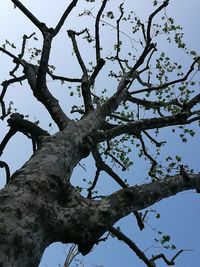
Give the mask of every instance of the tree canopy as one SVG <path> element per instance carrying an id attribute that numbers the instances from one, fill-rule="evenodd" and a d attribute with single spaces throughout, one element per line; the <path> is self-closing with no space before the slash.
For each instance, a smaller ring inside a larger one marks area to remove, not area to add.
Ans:
<path id="1" fill-rule="evenodd" d="M 29 23 L 31 31 L 25 33 L 22 25 L 23 36 L 14 40 L 10 37 L 0 43 L 0 53 L 2 67 L 0 103 L 1 111 L 1 121 L 4 133 L 0 142 L 1 167 L 5 173 L 5 185 L 0 192 L 0 256 L 0 267 L 37 266 L 44 251 L 50 244 L 57 241 L 73 245 L 65 262 L 65 266 L 70 265 L 74 251 L 87 255 L 93 247 L 114 237 L 125 243 L 142 262 L 144 266 L 155 267 L 160 264 L 171 265 L 189 249 L 184 247 L 179 249 L 171 241 L 171 235 L 162 231 L 157 226 L 162 215 L 152 205 L 186 190 L 191 190 L 197 195 L 200 191 L 200 177 L 199 170 L 190 165 L 193 151 L 192 146 L 186 158 L 177 148 L 179 142 L 188 149 L 187 142 L 193 138 L 197 143 L 200 119 L 199 101 L 200 103 L 199 83 L 200 56 L 184 39 L 184 30 L 168 12 L 173 1 L 149 1 L 148 8 L 143 5 L 144 13 L 141 17 L 135 13 L 133 1 L 93 0 L 69 1 L 59 18 L 52 18 L 53 24 L 50 25 L 33 11 L 25 1 L 12 0 L 12 12 Z M 135 242 L 134 237 L 125 235 L 118 222 L 128 214 L 142 234 L 149 225 L 150 214 L 154 214 L 156 228 L 150 225 L 155 234 L 151 250 L 155 246 L 160 248 L 159 254 L 152 250 L 146 252 Z M 10 146 L 12 157 L 7 149 L 19 133 L 30 141 L 25 148 L 15 151 L 15 146 Z M 12 166 L 12 161 L 18 161 L 19 154 L 24 154 L 27 159 L 20 160 L 21 167 Z M 43 3 L 46 8 L 50 8 L 51 4 Z M 41 7 L 39 2 L 36 10 Z M 175 214 L 171 220 L 176 220 Z M 7 22 L 15 24 L 13 20 Z"/>

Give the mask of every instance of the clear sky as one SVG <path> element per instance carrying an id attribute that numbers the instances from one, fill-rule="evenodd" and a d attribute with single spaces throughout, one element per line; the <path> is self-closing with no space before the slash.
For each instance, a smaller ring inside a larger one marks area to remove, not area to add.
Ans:
<path id="1" fill-rule="evenodd" d="M 142 250 L 146 251 L 148 255 L 160 253 L 160 248 L 153 240 L 159 236 L 155 233 L 159 230 L 171 236 L 171 244 L 175 244 L 178 249 L 186 249 L 191 250 L 181 255 L 176 262 L 177 267 L 199 267 L 200 245 L 200 234 L 199 230 L 200 220 L 200 196 L 189 190 L 169 199 L 164 200 L 152 207 L 146 229 L 141 233 L 138 229 L 134 217 L 130 215 L 117 223 L 128 236 L 135 241 Z M 74 11 L 54 42 L 50 61 L 56 66 L 56 73 L 76 77 L 81 73 L 74 59 L 69 56 L 72 52 L 69 41 L 66 37 L 66 30 L 71 28 L 82 29 L 91 25 L 91 21 L 86 19 L 83 26 L 81 19 L 77 17 L 78 12 L 86 6 L 95 9 L 100 1 L 89 4 L 82 0 L 78 6 L 78 11 Z M 83 261 L 85 267 L 93 266 L 114 267 L 130 267 L 135 266 L 140 267 L 144 266 L 127 246 L 113 238 L 109 238 L 109 240 L 94 248 L 92 252 L 84 258 L 80 256 L 76 259 Z M 41 37 L 30 21 L 18 10 L 14 8 L 10 0 L 1 0 L 0 7 L 0 46 L 4 43 L 6 39 L 17 46 L 16 54 L 19 54 L 22 35 L 37 32 L 37 38 Z M 200 28 L 199 30 L 200 20 L 199 14 L 200 4 L 199 0 L 171 0 L 167 15 L 174 17 L 177 23 L 183 25 L 186 42 L 191 49 L 200 53 Z M 6 98 L 7 103 L 12 100 L 17 111 L 24 114 L 29 114 L 32 121 L 40 119 L 40 125 L 51 133 L 57 132 L 56 126 L 48 127 L 51 119 L 43 107 L 34 100 L 26 83 L 24 86 L 14 85 L 9 88 Z M 188 165 L 196 171 L 199 170 L 198 152 L 200 148 L 198 128 L 196 136 L 185 145 L 168 131 L 163 131 L 163 138 L 170 140 L 163 154 L 182 154 L 183 163 Z M 49 26 L 55 26 L 60 16 L 70 1 L 63 0 L 55 1 L 25 0 L 21 2 L 28 7 L 37 17 Z M 18 133 L 8 145 L 2 157 L 9 165 L 12 172 L 19 168 L 28 158 L 31 154 L 31 143 Z M 40 267 L 53 267 L 62 266 L 69 247 L 62 244 L 52 244 L 45 252 Z M 144 19 L 153 10 L 150 0 L 126 0 L 126 6 Z M 69 104 L 72 99 L 66 98 L 67 86 L 54 82 L 48 82 L 53 94 L 58 97 L 65 111 L 69 111 Z M 91 159 L 83 162 L 87 168 L 87 174 L 80 166 L 75 170 L 73 178 L 74 185 L 84 185 L 82 178 L 94 176 L 94 165 Z M 136 160 L 135 168 L 130 170 L 126 178 L 130 179 L 132 183 L 141 183 L 145 178 L 144 170 L 148 167 L 145 162 Z M 4 55 L 0 54 L 1 71 L 0 76 L 1 82 L 7 78 L 12 62 Z M 99 190 L 105 189 L 108 193 L 119 188 L 104 175 L 99 186 Z M 174 58 L 189 67 L 190 61 L 186 57 L 182 57 L 174 52 Z M 109 47 L 112 35 L 104 34 L 103 39 L 105 46 Z M 6 130 L 6 122 L 1 122 L 0 141 L 4 137 Z M 0 169 L 0 186 L 4 187 L 4 170 Z M 110 0 L 109 6 L 117 5 L 120 0 Z M 85 57 L 93 58 L 93 52 L 87 51 Z M 155 211 L 161 214 L 161 219 L 155 219 Z M 172 257 L 175 252 L 161 251 Z M 127 39 L 127 49 L 131 49 L 131 44 Z M 159 261 L 158 267 L 166 266 L 163 262 Z M 32 45 L 40 46 L 39 40 Z M 112 87 L 112 83 L 108 85 Z"/>

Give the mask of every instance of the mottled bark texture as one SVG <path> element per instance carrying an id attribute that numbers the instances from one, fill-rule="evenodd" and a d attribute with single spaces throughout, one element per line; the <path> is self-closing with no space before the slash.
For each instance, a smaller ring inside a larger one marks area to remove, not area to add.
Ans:
<path id="1" fill-rule="evenodd" d="M 26 162 L 22 168 L 14 173 L 6 187 L 0 191 L 0 238 L 1 242 L 0 251 L 0 267 L 19 267 L 38 266 L 44 249 L 53 242 L 58 241 L 66 243 L 74 243 L 78 244 L 80 253 L 87 254 L 98 240 L 100 236 L 104 233 L 118 220 L 131 212 L 145 208 L 162 199 L 173 195 L 183 190 L 200 188 L 200 179 L 199 175 L 191 175 L 187 177 L 180 175 L 169 177 L 164 180 L 144 185 L 131 187 L 121 190 L 106 198 L 100 201 L 91 200 L 83 198 L 70 184 L 70 177 L 74 168 L 81 158 L 85 156 L 85 152 L 83 153 L 86 137 L 92 132 L 95 125 L 94 117 L 90 116 L 77 123 L 71 122 L 66 129 L 52 136 L 43 137 L 41 148 Z"/>
<path id="2" fill-rule="evenodd" d="M 160 79 L 155 86 L 151 85 L 150 61 L 157 47 L 152 28 L 154 17 L 160 12 L 167 7 L 170 1 L 166 0 L 148 17 L 146 27 L 140 22 L 143 38 L 141 55 L 136 55 L 136 60 L 120 59 L 121 44 L 120 35 L 120 25 L 124 12 L 122 3 L 119 10 L 121 14 L 117 22 L 117 30 L 116 56 L 106 57 L 102 51 L 101 46 L 100 22 L 108 0 L 103 0 L 95 19 L 95 45 L 96 65 L 92 67 L 84 62 L 78 42 L 78 38 L 84 34 L 90 39 L 89 28 L 79 32 L 68 29 L 68 36 L 71 40 L 74 53 L 82 71 L 81 77 L 71 78 L 55 75 L 50 69 L 49 60 L 53 38 L 58 34 L 68 16 L 79 1 L 72 0 L 54 28 L 48 28 L 44 22 L 40 21 L 18 0 L 11 0 L 14 5 L 30 20 L 41 33 L 43 37 L 40 60 L 34 65 L 24 59 L 26 40 L 32 37 L 35 33 L 23 38 L 21 53 L 17 56 L 0 46 L 0 52 L 11 58 L 15 66 L 10 73 L 11 79 L 5 81 L 1 84 L 3 88 L 0 98 L 2 113 L 1 120 L 5 119 L 11 112 L 5 108 L 4 98 L 6 91 L 11 84 L 27 80 L 34 97 L 44 106 L 59 129 L 59 132 L 52 136 L 47 132 L 26 119 L 20 113 L 13 113 L 8 120 L 9 130 L 0 145 L 0 155 L 12 136 L 18 131 L 24 134 L 33 141 L 33 156 L 17 171 L 10 178 L 9 167 L 4 161 L 0 161 L 0 168 L 5 168 L 7 175 L 7 185 L 0 192 L 0 267 L 37 267 L 45 248 L 53 242 L 58 241 L 77 244 L 80 252 L 84 255 L 90 252 L 93 246 L 106 231 L 110 231 L 115 234 L 117 230 L 112 227 L 118 220 L 133 212 L 141 230 L 144 226 L 138 211 L 148 207 L 154 203 L 184 190 L 195 189 L 199 194 L 200 190 L 200 174 L 189 174 L 182 168 L 179 174 L 147 184 L 129 187 L 103 160 L 98 149 L 99 143 L 106 141 L 108 145 L 110 140 L 125 135 L 140 140 L 144 156 L 152 163 L 152 170 L 157 163 L 148 152 L 142 137 L 142 133 L 146 135 L 152 143 L 159 147 L 165 142 L 157 142 L 147 131 L 170 126 L 185 125 L 200 120 L 200 111 L 197 105 L 200 101 L 200 94 L 192 92 L 182 104 L 178 98 L 167 102 L 156 99 L 145 99 L 139 93 L 149 93 L 172 87 L 186 81 L 199 63 L 199 58 L 195 57 L 187 73 L 176 80 L 170 81 L 160 85 Z M 71 113 L 79 112 L 83 117 L 74 121 L 64 111 L 61 106 L 48 87 L 47 74 L 53 79 L 78 83 L 83 103 L 83 109 L 73 105 Z M 86 157 L 92 152 L 97 168 L 96 179 L 88 191 L 88 198 L 84 198 L 69 182 L 74 168 L 82 158 Z M 94 84 L 99 73 L 109 60 L 118 64 L 120 68 L 112 78 L 118 78 L 117 88 L 108 88 L 110 83 L 106 84 L 110 96 L 94 95 Z M 91 199 L 93 189 L 101 171 L 104 171 L 116 181 L 123 189 L 99 200 Z M 149 266 L 153 264 L 133 243 L 118 232 L 118 238 L 123 239 L 144 262 Z M 131 91 L 134 81 L 147 88 Z M 150 111 L 146 117 L 140 118 L 140 105 L 143 114 L 146 109 Z M 127 104 L 133 116 L 126 116 Z M 22 76 L 15 77 L 20 67 Z M 116 162 L 125 169 L 120 161 L 113 156 Z M 142 73 L 146 81 L 140 76 Z M 139 111 L 135 117 L 135 110 Z M 176 256 L 169 263 L 173 263 Z"/>

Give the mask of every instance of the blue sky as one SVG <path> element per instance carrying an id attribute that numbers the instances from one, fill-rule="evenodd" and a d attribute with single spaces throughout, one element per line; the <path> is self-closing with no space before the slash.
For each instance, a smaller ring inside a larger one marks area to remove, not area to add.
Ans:
<path id="1" fill-rule="evenodd" d="M 184 249 L 193 250 L 184 253 L 177 260 L 176 266 L 181 267 L 186 267 L 190 266 L 195 267 L 199 266 L 200 246 L 200 234 L 199 230 L 200 220 L 200 197 L 192 191 L 188 191 L 154 205 L 152 209 L 161 214 L 160 220 L 155 219 L 155 212 L 150 212 L 147 228 L 141 233 L 138 229 L 135 220 L 131 215 L 121 220 L 117 225 L 137 243 L 142 250 L 146 250 L 147 255 L 155 254 L 161 251 L 159 247 L 152 247 L 158 230 L 171 235 L 171 244 L 175 244 L 178 249 Z M 132 253 L 128 247 L 115 239 L 109 237 L 109 240 L 94 248 L 92 252 L 87 256 L 83 258 L 81 256 L 77 258 L 84 261 L 84 267 L 93 266 L 116 267 L 127 266 L 125 267 L 134 266 L 141 267 L 145 265 Z M 199 52 L 200 32 L 199 26 L 200 22 L 199 14 L 200 4 L 199 0 L 171 0 L 168 10 L 168 15 L 174 17 L 176 22 L 184 27 L 185 40 L 189 47 Z M 1 0 L 0 7 L 0 44 L 2 45 L 6 38 L 20 48 L 23 33 L 30 34 L 36 30 L 30 21 L 18 10 L 13 8 L 11 1 L 5 0 Z M 66 29 L 74 27 L 81 30 L 83 26 L 80 19 L 75 16 L 79 12 L 74 12 L 69 19 L 54 42 L 51 58 L 52 64 L 57 65 L 56 73 L 77 77 L 80 72 L 78 67 L 74 59 L 68 56 L 72 52 L 69 53 L 70 42 L 66 40 Z M 44 128 L 53 133 L 57 130 L 55 126 L 52 128 L 47 126 L 51 121 L 50 117 L 42 106 L 33 99 L 32 94 L 26 83 L 24 86 L 14 85 L 9 88 L 6 98 L 7 103 L 11 98 L 14 102 L 15 108 L 21 113 L 30 115 L 31 120 L 40 120 L 40 125 Z M 199 139 L 199 130 L 197 130 L 196 136 L 185 145 L 169 131 L 163 131 L 163 138 L 169 139 L 168 144 L 163 154 L 181 154 L 183 158 L 183 162 L 198 171 L 199 165 L 198 152 L 200 148 Z M 46 0 L 41 1 L 37 0 L 33 1 L 27 0 L 22 3 L 27 6 L 40 19 L 47 23 L 48 26 L 54 26 L 57 22 L 65 7 L 70 1 L 59 0 L 50 2 Z M 9 163 L 12 172 L 17 169 L 28 159 L 31 154 L 31 143 L 18 133 L 11 141 L 3 154 L 2 159 Z M 62 244 L 54 244 L 46 250 L 42 261 L 39 267 L 56 267 L 62 265 L 69 247 Z M 127 0 L 126 5 L 144 19 L 153 10 L 149 0 L 143 0 L 137 1 Z M 133 154 L 135 162 L 135 168 L 130 170 L 126 177 L 130 179 L 132 183 L 141 183 L 145 178 L 145 172 L 147 169 L 147 164 L 143 161 L 138 162 Z M 77 167 L 74 173 L 72 181 L 74 185 L 84 184 L 81 180 L 87 176 L 92 178 L 94 174 L 94 163 L 90 160 L 82 162 L 86 165 L 87 173 L 80 167 Z M 62 105 L 66 112 L 70 110 L 68 105 L 72 99 L 67 99 L 66 94 L 67 86 L 62 86 L 58 83 L 48 83 L 52 91 L 61 101 Z M 0 61 L 2 65 L 0 76 L 1 82 L 8 77 L 8 73 L 11 67 L 11 61 L 5 56 L 1 54 Z M 99 191 L 105 189 L 105 184 L 108 193 L 119 188 L 103 174 L 99 187 Z M 174 52 L 174 57 L 188 67 L 190 63 L 189 58 L 180 55 Z M 6 133 L 6 122 L 1 122 L 0 141 Z M 105 32 L 103 39 L 105 45 L 108 47 L 113 31 L 111 35 Z M 0 168 L 0 174 L 2 178 L 0 181 L 2 188 L 4 185 L 4 171 Z M 85 1 L 80 1 L 79 10 L 83 8 L 86 3 Z M 109 5 L 112 7 L 113 3 L 121 3 L 117 0 L 111 0 Z M 86 52 L 85 57 L 93 57 L 93 53 Z M 84 27 L 89 26 L 91 22 L 86 19 Z M 160 260 L 158 266 L 161 267 L 167 266 Z M 92 3 L 86 7 L 96 8 L 96 4 Z M 175 253 L 166 251 L 168 255 L 172 257 Z M 127 39 L 127 49 L 131 49 L 131 46 Z M 40 42 L 33 44 L 39 46 Z M 114 86 L 110 82 L 109 87 Z M 42 36 L 37 33 L 38 38 Z M 21 153 L 23 147 L 23 153 Z"/>

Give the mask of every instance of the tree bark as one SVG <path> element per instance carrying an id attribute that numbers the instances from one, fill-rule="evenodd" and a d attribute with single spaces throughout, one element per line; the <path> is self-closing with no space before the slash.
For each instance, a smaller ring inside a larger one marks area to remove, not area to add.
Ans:
<path id="1" fill-rule="evenodd" d="M 173 195 L 184 190 L 193 189 L 200 189 L 200 181 L 199 174 L 195 175 L 186 176 L 180 174 L 173 177 L 168 177 L 164 180 L 143 185 L 126 188 L 119 191 L 104 199 L 96 201 L 84 198 L 80 194 L 70 183 L 70 178 L 73 170 L 82 157 L 87 156 L 89 151 L 87 140 L 89 135 L 98 127 L 98 119 L 93 112 L 89 115 L 78 122 L 70 122 L 66 129 L 52 136 L 46 136 L 42 137 L 40 149 L 17 171 L 13 174 L 9 182 L 5 188 L 0 191 L 0 238 L 1 242 L 0 251 L 0 267 L 36 267 L 39 263 L 44 250 L 49 245 L 53 242 L 58 241 L 65 243 L 73 243 L 78 244 L 79 251 L 84 255 L 89 253 L 94 244 L 98 242 L 99 237 L 107 231 L 117 221 L 133 211 L 140 210 L 149 206 L 162 199 Z M 88 151 L 84 151 L 86 146 Z"/>
<path id="2" fill-rule="evenodd" d="M 90 212 L 95 213 L 94 204 L 91 205 L 91 201 L 85 199 L 70 185 L 69 180 L 74 167 L 85 154 L 83 154 L 85 137 L 88 135 L 88 122 L 86 120 L 81 123 L 72 123 L 63 131 L 51 136 L 43 137 L 41 147 L 22 167 L 22 168 L 14 173 L 6 187 L 0 191 L 0 238 L 1 242 L 0 249 L 0 267 L 38 266 L 40 259 L 45 248 L 53 242 L 59 240 L 65 242 L 69 242 L 80 243 L 80 239 L 84 240 L 83 236 L 87 235 L 87 231 L 80 225 L 87 225 Z"/>

